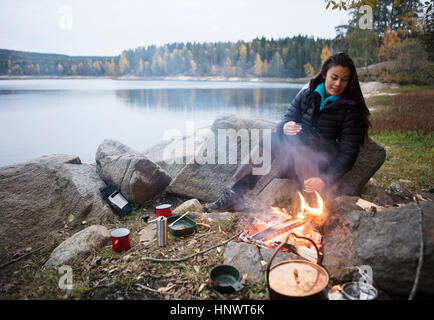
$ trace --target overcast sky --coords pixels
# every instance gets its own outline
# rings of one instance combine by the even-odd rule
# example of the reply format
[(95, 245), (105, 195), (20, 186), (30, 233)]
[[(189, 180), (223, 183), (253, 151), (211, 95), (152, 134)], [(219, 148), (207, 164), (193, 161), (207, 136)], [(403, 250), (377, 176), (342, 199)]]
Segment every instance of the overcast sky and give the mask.
[(299, 34), (323, 38), (332, 38), (336, 35), (335, 26), (348, 22), (348, 14), (344, 12), (325, 10), (324, 0), (151, 0), (63, 0), (20, 0), (14, 1), (0, 0), (0, 48), (37, 52), (58, 53), (73, 55), (119, 55), (122, 50), (155, 44), (159, 45), (175, 42), (235, 41), (240, 40), (249, 41), (257, 37), (278, 38), (291, 37)]

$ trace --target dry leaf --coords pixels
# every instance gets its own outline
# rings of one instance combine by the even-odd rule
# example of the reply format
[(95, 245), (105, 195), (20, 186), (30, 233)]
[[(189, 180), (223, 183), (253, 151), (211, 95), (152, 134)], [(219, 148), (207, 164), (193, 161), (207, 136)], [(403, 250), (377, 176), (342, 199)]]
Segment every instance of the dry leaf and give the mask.
[(243, 274), (242, 278), (240, 282), (240, 283), (244, 285), (246, 282), (248, 274), (247, 276), (247, 274)]
[(200, 292), (205, 288), (206, 284), (204, 283), (202, 283), (199, 288), (198, 291), (198, 293), (202, 293)]
[(198, 274), (200, 270), (200, 268), (199, 267), (195, 265), (194, 268), (194, 269)]
[(416, 196), (419, 200), (424, 201), (426, 200), (419, 194), (416, 194)]
[(193, 239), (190, 241), (189, 240), (188, 246), (192, 246), (197, 243), (197, 240)]

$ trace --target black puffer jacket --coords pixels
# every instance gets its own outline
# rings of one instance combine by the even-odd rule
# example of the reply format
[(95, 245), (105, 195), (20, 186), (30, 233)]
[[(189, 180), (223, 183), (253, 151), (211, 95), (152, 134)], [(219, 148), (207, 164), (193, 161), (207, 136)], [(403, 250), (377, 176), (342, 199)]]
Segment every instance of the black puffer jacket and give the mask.
[(321, 136), (327, 143), (326, 147), (334, 157), (331, 162), (330, 166), (320, 172), (320, 177), (329, 185), (336, 183), (347, 172), (351, 169), (357, 157), (364, 134), (362, 112), (357, 103), (349, 98), (344, 96), (336, 102), (326, 104), (322, 111), (319, 110), (321, 99), (320, 95), (314, 91), (316, 86), (311, 80), (309, 88), (301, 90), (291, 103), (282, 121), (278, 125), (276, 130), (279, 135), (283, 135), (283, 125), (290, 120), (302, 125), (302, 130), (298, 135), (304, 136), (312, 134)]

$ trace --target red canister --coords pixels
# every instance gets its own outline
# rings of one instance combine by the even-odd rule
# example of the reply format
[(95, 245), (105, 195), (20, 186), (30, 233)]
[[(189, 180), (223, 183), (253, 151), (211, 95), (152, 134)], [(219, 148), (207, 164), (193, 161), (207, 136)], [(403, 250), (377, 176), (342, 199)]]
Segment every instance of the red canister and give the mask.
[(112, 249), (116, 252), (126, 251), (126, 250), (130, 249), (130, 240), (129, 238), (130, 230), (126, 228), (119, 228), (112, 231), (111, 232)]
[(172, 212), (171, 205), (169, 204), (163, 204), (156, 207), (155, 208), (155, 213), (157, 217), (162, 216), (166, 217), (167, 218), (172, 216)]

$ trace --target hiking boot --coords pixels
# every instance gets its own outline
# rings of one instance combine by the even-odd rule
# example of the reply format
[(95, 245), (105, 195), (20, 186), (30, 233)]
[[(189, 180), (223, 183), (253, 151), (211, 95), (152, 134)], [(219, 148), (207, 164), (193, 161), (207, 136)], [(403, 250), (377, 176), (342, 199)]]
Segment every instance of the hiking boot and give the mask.
[(240, 196), (230, 188), (225, 188), (219, 198), (215, 201), (211, 203), (206, 203), (205, 207), (210, 210), (233, 211), (242, 211), (246, 209), (244, 205), (244, 199)]

